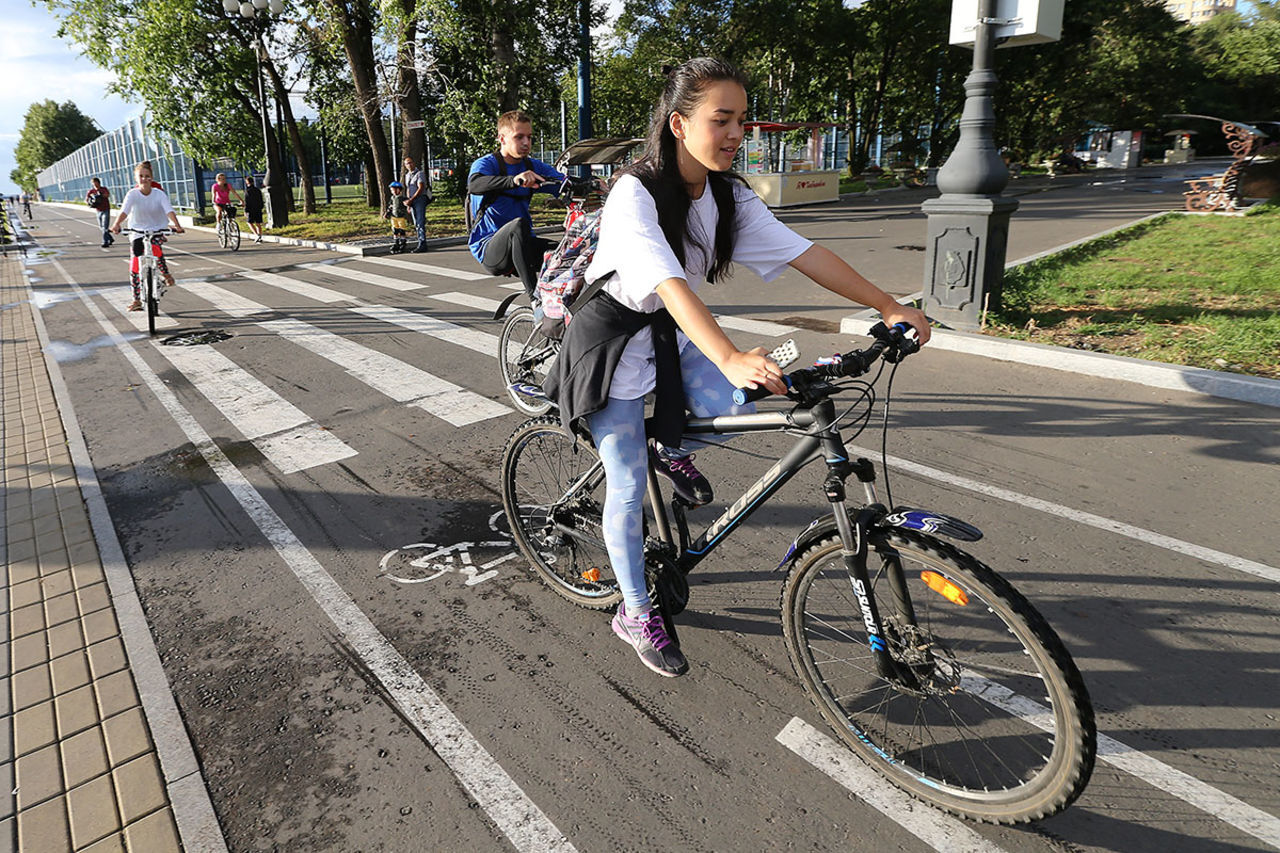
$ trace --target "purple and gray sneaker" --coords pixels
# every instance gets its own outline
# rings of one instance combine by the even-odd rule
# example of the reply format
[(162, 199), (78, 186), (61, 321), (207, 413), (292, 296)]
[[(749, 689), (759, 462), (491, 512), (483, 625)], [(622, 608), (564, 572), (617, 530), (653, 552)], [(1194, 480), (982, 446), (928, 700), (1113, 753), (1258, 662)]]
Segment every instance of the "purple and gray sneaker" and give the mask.
[(713, 499), (712, 487), (707, 478), (696, 469), (692, 463), (694, 455), (676, 458), (668, 458), (650, 446), (651, 458), (658, 473), (669, 479), (676, 494), (693, 506), (705, 505)]
[(687, 673), (688, 665), (678, 645), (666, 632), (661, 613), (655, 608), (642, 618), (634, 619), (625, 614), (625, 605), (620, 604), (612, 623), (613, 632), (634, 648), (643, 664), (660, 675), (667, 677), (675, 677)]

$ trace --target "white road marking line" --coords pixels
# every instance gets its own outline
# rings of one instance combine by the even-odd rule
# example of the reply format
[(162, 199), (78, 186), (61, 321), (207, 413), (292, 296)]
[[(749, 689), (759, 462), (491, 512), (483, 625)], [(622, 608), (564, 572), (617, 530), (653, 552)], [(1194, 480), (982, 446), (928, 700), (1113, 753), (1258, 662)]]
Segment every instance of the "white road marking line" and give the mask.
[(518, 291), (524, 290), (524, 287), (522, 283), (509, 283), (507, 284), (502, 284), (498, 285), (499, 288), (507, 290)]
[(281, 472), (289, 474), (356, 455), (357, 451), (317, 424), (307, 415), (220, 352), (209, 347), (171, 347), (157, 344), (156, 349), (166, 357), (210, 403)]
[(359, 257), (358, 262), (372, 263), (404, 269), (420, 273), (467, 281), (479, 281), (496, 278), (488, 274), (469, 271), (459, 270), (401, 259), (372, 256)]
[[(951, 485), (1114, 533), (1149, 544), (1269, 580), (1280, 582), (1280, 568), (1222, 552), (1117, 521), (1009, 490), (990, 485), (962, 476), (949, 473), (894, 456), (887, 456), (890, 465), (926, 478)], [(873, 458), (878, 456), (879, 452), (851, 446), (849, 451)]]
[(300, 268), (353, 280), (374, 286), (401, 291), (410, 291), (422, 289), (426, 284), (414, 283), (402, 279), (365, 272), (335, 264), (312, 263), (299, 264)]
[[(1098, 734), (1098, 758), (1258, 839), (1280, 849), (1280, 819), (1250, 805), (1185, 773), (1106, 735)], [(1052, 712), (1047, 708), (983, 677), (966, 670), (962, 676), (963, 689), (1045, 731), (1052, 731)]]
[(439, 294), (426, 294), (427, 298), (467, 307), (476, 308), (490, 313), (490, 315), (497, 310), (502, 302), (477, 295), (458, 292), (448, 292)]
[(577, 849), (502, 768), (351, 599), (192, 416), (90, 300), (85, 299), (96, 319), (216, 474), (374, 676), (411, 725), (451, 769), (465, 789), (521, 853), (552, 851), (571, 853)]
[[(149, 328), (147, 320), (147, 314), (145, 310), (137, 311), (130, 311), (125, 303), (119, 301), (105, 295), (101, 297), (115, 308), (139, 331), (148, 332)], [(156, 315), (156, 328), (175, 328), (181, 325), (178, 321), (161, 312)]]
[(207, 282), (185, 282), (180, 285), (184, 290), (212, 304), (219, 310), (233, 317), (239, 318), (273, 311), (269, 307), (248, 299), (237, 293)]
[(457, 427), (512, 413), (510, 408), (421, 370), (398, 359), (297, 320), (283, 319), (263, 322), (259, 325), (342, 367), (347, 373), (392, 399), (413, 405)]
[(793, 718), (777, 736), (776, 740), (845, 787), (856, 796), (936, 850), (951, 853), (1002, 853), (1002, 848), (988, 841), (960, 820), (921, 803), (893, 786), (845, 747), (799, 718)]
[(720, 326), (763, 336), (776, 337), (795, 333), (799, 329), (792, 327), (770, 322), (716, 314), (715, 318)]
[(444, 341), (462, 346), (489, 357), (497, 358), (499, 336), (464, 327), (431, 317), (406, 310), (382, 305), (360, 305), (349, 310), (382, 322), (393, 324)]
[(280, 274), (243, 268), (239, 268), (239, 274), (244, 277), (297, 294), (306, 298), (325, 303), (333, 303), (347, 301), (355, 301), (355, 297)]

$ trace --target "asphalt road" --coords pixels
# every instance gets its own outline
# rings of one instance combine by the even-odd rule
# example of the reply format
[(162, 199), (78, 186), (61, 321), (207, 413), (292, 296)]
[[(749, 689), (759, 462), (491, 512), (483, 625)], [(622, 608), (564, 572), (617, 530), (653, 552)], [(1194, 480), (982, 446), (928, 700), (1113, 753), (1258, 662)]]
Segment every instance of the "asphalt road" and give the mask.
[[(166, 332), (219, 329), (232, 337), (209, 346), (165, 347), (147, 339), (124, 311), (126, 251), (98, 249), (90, 213), (39, 205), (35, 234), (50, 253), (31, 267), (37, 298), (172, 686), (231, 850), (762, 850), (1234, 851), (1280, 849), (1279, 574), (1275, 473), (1280, 444), (1276, 410), (933, 351), (912, 358), (897, 375), (888, 448), (894, 500), (967, 518), (988, 534), (970, 549), (1016, 584), (1056, 627), (1084, 672), (1106, 740), (1091, 786), (1068, 812), (1022, 829), (966, 825), (921, 806), (873, 808), (884, 786), (846, 787), (777, 739), (789, 725), (826, 730), (789, 666), (779, 627), (777, 563), (791, 540), (823, 507), (816, 470), (801, 475), (692, 576), (693, 602), (679, 621), (692, 672), (678, 681), (653, 677), (609, 630), (608, 616), (568, 606), (529, 574), (501, 525), (498, 468), (502, 444), (516, 424), (484, 337), (499, 332), (483, 305), (506, 295), (504, 279), (456, 277), (479, 272), (463, 248), (407, 258), (414, 270), (308, 250), (246, 244), (233, 255), (202, 233), (175, 238), (167, 252), (182, 286), (165, 296)], [(920, 252), (924, 225), (904, 193), (873, 212), (865, 202), (786, 214), (805, 233), (824, 238), (896, 293), (919, 289)], [(850, 346), (831, 332), (846, 309), (791, 274), (768, 287), (744, 273), (707, 297), (721, 315), (785, 324), (809, 358)], [(1083, 186), (1027, 195), (1011, 239), (1011, 258), (1035, 228), (1069, 241), (1170, 203), (1153, 192)], [(698, 455), (722, 498), (741, 492), (769, 462), (723, 449)], [(730, 332), (742, 344), (774, 344), (786, 335), (763, 327)], [(739, 448), (765, 454), (781, 440), (740, 439)], [(854, 443), (878, 451), (878, 432)]]

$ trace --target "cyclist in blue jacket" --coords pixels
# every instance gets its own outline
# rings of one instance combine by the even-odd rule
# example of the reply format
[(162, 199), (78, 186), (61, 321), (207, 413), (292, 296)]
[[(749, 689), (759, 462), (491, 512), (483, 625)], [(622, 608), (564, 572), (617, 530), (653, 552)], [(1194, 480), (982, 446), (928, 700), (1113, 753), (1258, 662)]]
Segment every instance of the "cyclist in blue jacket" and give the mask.
[(542, 191), (557, 194), (565, 176), (546, 163), (529, 156), (532, 145), (532, 123), (529, 114), (516, 110), (503, 113), (497, 123), (499, 150), (474, 161), (470, 168), (468, 182), (468, 219), (471, 229), (468, 242), (472, 254), (491, 275), (503, 275), (514, 271), (520, 278), (527, 292), (532, 298), (544, 254), (553, 244), (534, 235), (529, 207), (534, 192)]

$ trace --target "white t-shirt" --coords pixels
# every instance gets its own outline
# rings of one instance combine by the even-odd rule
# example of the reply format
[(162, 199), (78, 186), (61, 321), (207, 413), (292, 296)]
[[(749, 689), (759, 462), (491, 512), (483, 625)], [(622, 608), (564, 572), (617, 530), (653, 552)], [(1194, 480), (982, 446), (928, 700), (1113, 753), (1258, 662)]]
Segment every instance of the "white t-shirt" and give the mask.
[[(708, 256), (693, 245), (686, 246), (686, 266), (682, 268), (659, 226), (655, 201), (637, 177), (625, 174), (611, 189), (603, 212), (598, 247), (585, 276), (588, 283), (611, 271), (617, 274), (602, 288), (623, 305), (643, 313), (653, 313), (664, 307), (656, 287), (669, 278), (683, 278), (695, 293), (703, 284), (710, 265)], [(781, 223), (750, 188), (735, 184), (736, 224), (732, 262), (749, 268), (767, 282), (773, 280), (813, 244)], [(628, 342), (612, 380), (609, 396), (614, 399), (634, 399), (649, 393), (657, 383), (651, 329), (646, 326)], [(708, 248), (712, 247), (719, 213), (708, 182), (700, 198), (693, 200), (689, 215), (690, 231)], [(678, 335), (681, 351), (690, 342), (682, 331)]]
[(128, 227), (143, 230), (159, 230), (170, 226), (167, 216), (173, 209), (166, 193), (162, 190), (153, 188), (149, 194), (144, 195), (139, 188), (134, 187), (126, 195), (119, 211), (128, 217)]

